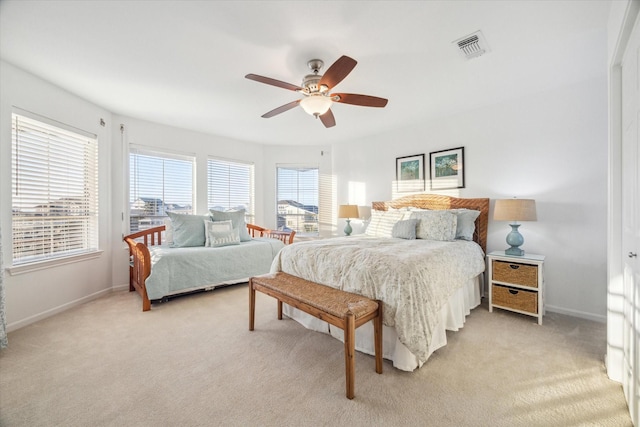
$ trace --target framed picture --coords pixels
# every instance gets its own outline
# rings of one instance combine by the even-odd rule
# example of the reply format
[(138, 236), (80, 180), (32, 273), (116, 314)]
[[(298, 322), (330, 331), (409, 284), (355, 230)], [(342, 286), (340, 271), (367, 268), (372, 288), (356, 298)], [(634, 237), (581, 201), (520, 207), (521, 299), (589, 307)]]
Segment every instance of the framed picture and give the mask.
[(464, 177), (464, 147), (449, 149), (430, 153), (430, 172), (431, 190), (435, 190), (461, 188), (465, 188)]
[(425, 157), (425, 154), (415, 155), (396, 158), (396, 170), (397, 192), (411, 192), (424, 191), (425, 187), (425, 170), (424, 161)]

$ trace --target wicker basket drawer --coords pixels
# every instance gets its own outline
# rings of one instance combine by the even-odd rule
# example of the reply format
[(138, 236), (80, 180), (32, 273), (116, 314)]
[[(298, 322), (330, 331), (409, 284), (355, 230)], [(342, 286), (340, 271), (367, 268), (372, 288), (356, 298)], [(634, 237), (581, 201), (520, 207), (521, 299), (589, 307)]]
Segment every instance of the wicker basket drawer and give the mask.
[(492, 304), (507, 308), (519, 310), (534, 314), (538, 314), (538, 293), (533, 291), (522, 290), (494, 284), (492, 287)]
[(492, 270), (493, 280), (503, 282), (515, 284), (532, 287), (538, 287), (538, 266), (532, 265), (495, 260), (492, 260)]

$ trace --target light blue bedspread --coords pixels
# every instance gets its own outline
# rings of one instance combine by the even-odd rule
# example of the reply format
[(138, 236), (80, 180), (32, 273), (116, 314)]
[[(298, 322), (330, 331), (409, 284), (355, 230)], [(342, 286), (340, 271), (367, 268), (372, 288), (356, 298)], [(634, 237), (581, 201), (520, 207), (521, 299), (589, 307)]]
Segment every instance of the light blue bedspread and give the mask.
[(214, 248), (210, 247), (195, 247), (173, 248), (166, 246), (156, 246), (150, 247), (152, 266), (151, 273), (145, 282), (148, 296), (150, 300), (156, 300), (169, 295), (221, 284), (240, 283), (253, 276), (268, 273), (273, 259), (284, 245), (280, 240), (267, 238), (254, 238), (253, 240), (234, 245)]

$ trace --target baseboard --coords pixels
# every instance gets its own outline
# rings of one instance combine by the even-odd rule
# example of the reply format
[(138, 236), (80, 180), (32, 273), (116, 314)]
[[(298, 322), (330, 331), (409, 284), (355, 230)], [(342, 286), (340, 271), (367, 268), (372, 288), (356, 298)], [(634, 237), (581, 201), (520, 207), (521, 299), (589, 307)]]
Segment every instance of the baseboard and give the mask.
[(115, 291), (118, 291), (128, 289), (128, 284), (123, 285), (114, 286), (64, 304), (18, 321), (7, 324), (6, 331), (9, 333), (36, 322), (47, 318), (65, 311), (71, 308), (85, 303), (103, 296)]
[(602, 323), (606, 323), (607, 320), (605, 315), (598, 315), (591, 313), (583, 312), (581, 311), (568, 309), (545, 304), (545, 309), (548, 311), (580, 318), (594, 321)]

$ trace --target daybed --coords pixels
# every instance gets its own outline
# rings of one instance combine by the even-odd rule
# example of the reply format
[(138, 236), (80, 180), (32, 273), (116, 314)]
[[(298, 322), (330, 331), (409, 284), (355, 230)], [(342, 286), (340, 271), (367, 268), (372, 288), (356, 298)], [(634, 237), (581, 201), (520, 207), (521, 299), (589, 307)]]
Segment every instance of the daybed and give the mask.
[[(217, 247), (208, 247), (200, 244), (183, 247), (174, 247), (166, 241), (172, 238), (171, 221), (162, 225), (125, 236), (124, 241), (129, 245), (130, 259), (130, 277), (129, 290), (138, 292), (142, 298), (142, 310), (149, 311), (152, 303), (167, 301), (170, 296), (203, 289), (207, 290), (224, 285), (247, 282), (250, 277), (268, 272), (273, 259), (281, 248), (293, 242), (295, 232), (271, 230), (251, 224), (245, 224), (242, 219), (242, 234), (248, 238), (233, 244), (224, 244)], [(201, 222), (204, 217), (198, 217)]]
[[(435, 350), (446, 344), (446, 330), (457, 330), (462, 327), (470, 310), (480, 304), (489, 207), (489, 199), (466, 199), (422, 194), (400, 198), (390, 202), (374, 202), (371, 221), (364, 235), (344, 237), (297, 243), (282, 249), (273, 261), (271, 273), (282, 271), (298, 277), (382, 301), (384, 330), (383, 357), (392, 360), (395, 367), (409, 372), (421, 366)], [(309, 328), (330, 334), (339, 339), (343, 339), (342, 331), (286, 305), (285, 314)], [(356, 330), (356, 350), (374, 355), (373, 332), (369, 323)]]

